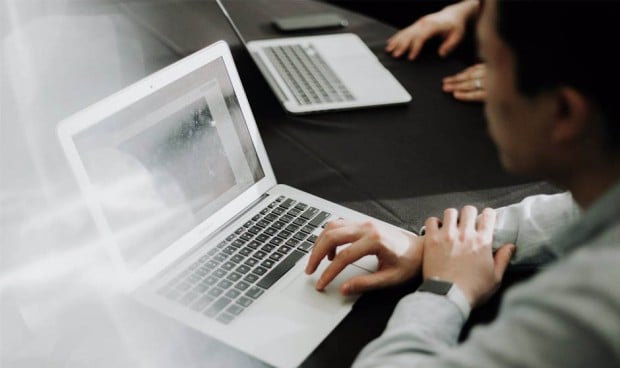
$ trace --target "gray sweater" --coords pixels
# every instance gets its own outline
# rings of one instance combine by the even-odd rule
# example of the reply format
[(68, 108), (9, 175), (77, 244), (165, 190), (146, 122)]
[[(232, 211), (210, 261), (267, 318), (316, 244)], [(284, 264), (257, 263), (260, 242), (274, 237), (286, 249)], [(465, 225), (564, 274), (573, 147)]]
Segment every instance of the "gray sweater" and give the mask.
[(486, 327), (477, 327), (466, 341), (459, 345), (457, 341), (461, 329), (466, 320), (454, 303), (444, 297), (424, 292), (416, 292), (405, 297), (399, 302), (383, 334), (364, 348), (354, 363), (354, 367), (541, 367), (620, 367), (620, 183), (582, 214), (569, 193), (529, 197), (517, 204), (499, 209), (498, 220), (495, 231), (494, 247), (509, 243), (517, 244), (517, 252), (511, 263), (512, 268), (524, 265), (546, 265), (538, 275), (508, 291), (504, 298), (497, 320)]

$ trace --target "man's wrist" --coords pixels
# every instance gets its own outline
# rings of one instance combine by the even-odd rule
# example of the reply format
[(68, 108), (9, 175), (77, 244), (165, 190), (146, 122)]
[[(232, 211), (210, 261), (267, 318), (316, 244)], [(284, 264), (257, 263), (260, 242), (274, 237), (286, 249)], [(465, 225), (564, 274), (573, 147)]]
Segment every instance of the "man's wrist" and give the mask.
[(423, 281), (423, 282), (417, 290), (419, 292), (427, 292), (444, 296), (455, 304), (463, 316), (465, 320), (469, 317), (471, 310), (471, 305), (463, 292), (456, 284), (436, 278), (431, 278)]

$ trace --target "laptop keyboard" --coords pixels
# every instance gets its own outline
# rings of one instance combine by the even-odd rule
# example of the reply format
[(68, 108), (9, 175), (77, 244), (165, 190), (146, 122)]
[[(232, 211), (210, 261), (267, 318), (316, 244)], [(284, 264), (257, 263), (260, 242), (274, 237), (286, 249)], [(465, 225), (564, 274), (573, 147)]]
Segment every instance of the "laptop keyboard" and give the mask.
[(307, 105), (321, 103), (329, 103), (354, 100), (354, 97), (323, 58), (311, 44), (306, 46), (296, 45), (282, 45), (284, 46), (266, 47), (263, 50), (274, 66), (300, 105)]
[(331, 214), (286, 197), (280, 196), (248, 221), (229, 235), (215, 247), (211, 249), (171, 280), (158, 291), (165, 297), (227, 325), (238, 316), (289, 270), (312, 248), (316, 239), (312, 232), (322, 226)]

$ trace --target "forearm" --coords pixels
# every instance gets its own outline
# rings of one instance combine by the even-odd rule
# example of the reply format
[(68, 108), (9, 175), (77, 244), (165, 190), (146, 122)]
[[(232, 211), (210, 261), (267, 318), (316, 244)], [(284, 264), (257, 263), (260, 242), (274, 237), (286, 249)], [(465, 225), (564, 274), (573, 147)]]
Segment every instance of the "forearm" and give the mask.
[(460, 18), (462, 18), (464, 22), (474, 19), (478, 13), (480, 4), (478, 0), (464, 0), (457, 3), (447, 6), (444, 10), (452, 12)]
[(402, 299), (394, 311), (383, 334), (364, 348), (353, 365), (357, 368), (368, 367), (410, 367), (449, 348), (456, 346), (459, 334), (466, 318), (454, 303), (445, 297), (428, 293), (416, 292)]

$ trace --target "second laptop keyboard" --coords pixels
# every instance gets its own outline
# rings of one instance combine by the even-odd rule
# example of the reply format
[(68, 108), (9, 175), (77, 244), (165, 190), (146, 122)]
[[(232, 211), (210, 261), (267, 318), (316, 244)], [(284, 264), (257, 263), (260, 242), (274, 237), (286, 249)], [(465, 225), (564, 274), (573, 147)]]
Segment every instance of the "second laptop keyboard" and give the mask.
[(351, 101), (355, 98), (329, 65), (312, 45), (289, 45), (266, 47), (263, 50), (300, 105), (346, 101)]
[(311, 233), (324, 224), (331, 214), (286, 197), (280, 196), (218, 244), (159, 289), (159, 293), (192, 309), (225, 324), (229, 323), (247, 308), (290, 269), (312, 248), (317, 237)]

